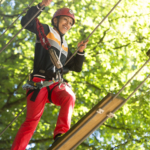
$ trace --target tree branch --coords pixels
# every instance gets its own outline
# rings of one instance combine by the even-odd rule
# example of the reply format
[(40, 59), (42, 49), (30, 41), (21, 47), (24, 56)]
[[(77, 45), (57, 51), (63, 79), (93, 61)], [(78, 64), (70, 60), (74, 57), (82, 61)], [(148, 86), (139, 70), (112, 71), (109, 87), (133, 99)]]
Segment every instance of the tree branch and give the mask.
[(29, 144), (34, 143), (41, 143), (49, 141), (52, 141), (54, 139), (52, 138), (43, 138), (39, 139), (34, 139), (36, 140), (31, 139), (29, 143)]
[(125, 130), (130, 131), (131, 129), (130, 128), (126, 128), (122, 127), (118, 128), (110, 125), (106, 125), (105, 122), (103, 125), (109, 128), (119, 130)]
[[(84, 84), (90, 85), (91, 86), (95, 88), (96, 88), (96, 89), (101, 91), (101, 89), (95, 85), (90, 83), (86, 81), (84, 81)], [(82, 82), (78, 82), (74, 81), (76, 82), (70, 82), (73, 83), (80, 83)]]
[(8, 15), (7, 15), (0, 13), (0, 17), (1, 16), (10, 18), (18, 16), (21, 14)]
[(120, 49), (124, 47), (126, 47), (132, 43), (127, 43), (127, 44), (116, 47), (113, 48), (116, 49)]
[(17, 100), (17, 101), (10, 103), (8, 103), (1, 108), (0, 111), (3, 111), (4, 109), (8, 109), (15, 105), (17, 106), (19, 104), (25, 101), (26, 99), (26, 97), (24, 97), (22, 98)]
[[(111, 148), (110, 150), (115, 150), (117, 148), (121, 146), (125, 146), (129, 141), (127, 141), (123, 143)], [(121, 140), (121, 142), (122, 142), (122, 141)]]
[(96, 150), (95, 146), (94, 145), (90, 145), (84, 142), (79, 145), (81, 145), (88, 148), (88, 149), (91, 148), (93, 149), (91, 150)]
[[(95, 47), (92, 48), (95, 49), (96, 49), (97, 45), (103, 42), (104, 39), (107, 34), (107, 33), (109, 29), (107, 29), (103, 32), (103, 36), (100, 38)], [(97, 52), (96, 55), (98, 54)], [(93, 52), (92, 51), (92, 53), (93, 53)], [(94, 53), (94, 55), (95, 55), (95, 54)], [(93, 55), (92, 54), (92, 56), (93, 56)]]

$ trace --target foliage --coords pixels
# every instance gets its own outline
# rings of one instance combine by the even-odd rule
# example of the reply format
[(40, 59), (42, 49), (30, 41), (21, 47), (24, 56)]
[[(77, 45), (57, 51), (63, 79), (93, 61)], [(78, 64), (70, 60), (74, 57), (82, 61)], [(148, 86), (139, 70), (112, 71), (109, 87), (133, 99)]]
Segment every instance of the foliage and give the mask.
[[(80, 119), (96, 104), (109, 93), (117, 93), (122, 87), (131, 77), (148, 59), (146, 53), (149, 48), (150, 34), (150, 3), (146, 0), (124, 0), (119, 5), (91, 37), (85, 53), (86, 57), (82, 72), (78, 73), (73, 72), (69, 72), (65, 77), (71, 84), (76, 95), (76, 103), (72, 119), (72, 126)], [(133, 150), (138, 149), (142, 150), (146, 149), (150, 149), (150, 134), (149, 123), (150, 125), (149, 102), (150, 98), (149, 94), (150, 80), (148, 79), (140, 89), (130, 99), (122, 108), (117, 111), (114, 119), (109, 119), (100, 127), (76, 149), (98, 149), (117, 150), (128, 149)], [(1, 104), (0, 109), (0, 131), (2, 131), (26, 105), (26, 96), (22, 86), (25, 83), (29, 73), (32, 69), (34, 56), (34, 50), (35, 36), (31, 33), (25, 30), (24, 29), (0, 55), (0, 76), (1, 80), (0, 85), (0, 100)], [(79, 41), (84, 40), (117, 2), (117, 0), (112, 1), (92, 0), (70, 0), (58, 1), (54, 0), (50, 7), (46, 8), (39, 18), (41, 22), (51, 23), (51, 18), (54, 12), (59, 8), (64, 6), (69, 7), (74, 10), (76, 17), (76, 24), (66, 36), (66, 38), (73, 53), (74, 52)], [(59, 108), (53, 105), (47, 104), (44, 113), (32, 138), (27, 149), (46, 150), (53, 141), (52, 138), (57, 116), (59, 111)], [(0, 33), (1, 35), (27, 6), (32, 0), (27, 1), (11, 0), (0, 0)], [(7, 130), (0, 138), (0, 150), (9, 150), (20, 125), (22, 124), (25, 118), (25, 111), (20, 116)], [(149, 68), (147, 64), (142, 70), (125, 89), (121, 94), (122, 97), (127, 98), (149, 73)], [(0, 39), (0, 49), (21, 29), (20, 18)], [(35, 0), (34, 5), (35, 5), (42, 1)]]

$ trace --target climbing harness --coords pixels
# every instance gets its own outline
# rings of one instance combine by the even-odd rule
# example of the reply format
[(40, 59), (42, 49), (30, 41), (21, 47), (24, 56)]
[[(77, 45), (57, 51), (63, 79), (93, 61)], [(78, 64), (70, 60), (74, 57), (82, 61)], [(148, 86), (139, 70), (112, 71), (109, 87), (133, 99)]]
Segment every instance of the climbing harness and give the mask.
[(56, 73), (56, 79), (52, 78), (52, 81), (44, 81), (38, 82), (34, 82), (30, 79), (26, 81), (28, 82), (21, 87), (25, 90), (26, 90), (43, 89), (41, 88), (46, 87), (47, 87), (51, 85), (56, 82), (60, 83), (59, 84), (59, 90), (60, 89), (63, 89), (61, 88), (60, 88), (62, 84), (63, 85), (66, 85), (66, 82), (64, 82), (62, 77), (61, 76), (60, 72), (58, 70)]
[(21, 87), (25, 90), (29, 90), (32, 89), (30, 90), (39, 89), (43, 89), (41, 88), (46, 87), (52, 85), (54, 83), (60, 81), (58, 79), (56, 80), (53, 79), (52, 81), (44, 81), (38, 82), (34, 82), (31, 80), (32, 81), (27, 80), (27, 84), (25, 84)]
[[(45, 34), (43, 26), (41, 24), (37, 18), (35, 18), (36, 24), (36, 28), (38, 32), (38, 36), (40, 40), (41, 44), (44, 48), (45, 49), (49, 51), (51, 61), (56, 68), (60, 70), (55, 71), (57, 72), (56, 73), (52, 73), (50, 72), (47, 74), (52, 74), (52, 81), (48, 81), (34, 82), (31, 79), (31, 77), (27, 82), (27, 84), (23, 85), (23, 89), (26, 90), (30, 90), (27, 93), (27, 95), (34, 91), (34, 92), (31, 98), (30, 99), (31, 101), (35, 101), (37, 96), (40, 91), (41, 88), (46, 87), (48, 91), (48, 98), (51, 103), (51, 93), (53, 89), (51, 89), (50, 91), (49, 86), (56, 82), (58, 82), (59, 88), (60, 89), (64, 88), (67, 85), (65, 84), (67, 83), (63, 82), (63, 78), (61, 76), (63, 73), (63, 66), (60, 61), (55, 51), (51, 46), (48, 40), (48, 39)], [(39, 70), (40, 73), (44, 73), (45, 75), (46, 71), (44, 70)], [(46, 76), (46, 80), (47, 79), (49, 80), (50, 78)], [(64, 85), (62, 88), (61, 85)]]

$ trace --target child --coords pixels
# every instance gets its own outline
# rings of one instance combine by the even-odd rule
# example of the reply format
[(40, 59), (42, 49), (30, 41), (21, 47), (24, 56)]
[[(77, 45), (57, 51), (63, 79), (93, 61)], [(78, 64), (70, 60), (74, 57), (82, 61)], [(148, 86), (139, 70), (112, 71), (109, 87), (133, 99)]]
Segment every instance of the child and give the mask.
[[(75, 96), (73, 92), (66, 82), (66, 86), (63, 84), (60, 85), (58, 82), (56, 82), (47, 87), (43, 87), (42, 89), (38, 90), (31, 90), (27, 91), (27, 112), (25, 122), (21, 126), (16, 136), (12, 146), (11, 150), (24, 150), (28, 144), (35, 130), (44, 110), (45, 104), (51, 102), (56, 105), (61, 107), (57, 121), (56, 127), (54, 131), (54, 140), (56, 141), (61, 135), (65, 133), (70, 129), (71, 119), (72, 114), (75, 102)], [(64, 66), (65, 62), (69, 59), (72, 54), (69, 49), (64, 37), (65, 33), (69, 31), (72, 26), (75, 22), (75, 18), (73, 12), (67, 8), (63, 8), (56, 11), (52, 19), (53, 28), (48, 26), (47, 24), (42, 24), (43, 30), (52, 48), (56, 53), (62, 65)], [(34, 66), (32, 76), (32, 81), (36, 82), (45, 81), (51, 81), (52, 79), (56, 79), (56, 73), (59, 69), (55, 66), (53, 64), (50, 58), (49, 51), (44, 48), (41, 43), (42, 43), (39, 36), (40, 35), (37, 27), (39, 22), (35, 18), (27, 25), (26, 29), (36, 34), (37, 38), (35, 48)], [(65, 67), (72, 71), (81, 72), (82, 66), (84, 59), (84, 50), (88, 41), (84, 43), (83, 41), (78, 44), (79, 49), (76, 55), (67, 63)], [(21, 21), (22, 27), (26, 24), (43, 5), (48, 6), (52, 0), (44, 0), (36, 6), (31, 7)], [(38, 17), (44, 9), (36, 16)]]

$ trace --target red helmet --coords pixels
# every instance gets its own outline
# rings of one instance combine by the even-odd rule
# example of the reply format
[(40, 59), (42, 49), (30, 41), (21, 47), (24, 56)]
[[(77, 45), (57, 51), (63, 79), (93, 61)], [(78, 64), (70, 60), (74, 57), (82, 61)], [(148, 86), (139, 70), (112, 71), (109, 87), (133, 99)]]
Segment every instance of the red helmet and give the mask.
[(54, 18), (60, 16), (68, 16), (72, 18), (73, 20), (73, 25), (75, 22), (75, 18), (74, 14), (72, 10), (68, 8), (60, 8), (62, 9), (58, 9), (53, 16), (52, 20), (52, 22)]

